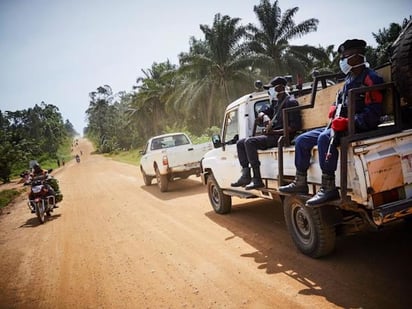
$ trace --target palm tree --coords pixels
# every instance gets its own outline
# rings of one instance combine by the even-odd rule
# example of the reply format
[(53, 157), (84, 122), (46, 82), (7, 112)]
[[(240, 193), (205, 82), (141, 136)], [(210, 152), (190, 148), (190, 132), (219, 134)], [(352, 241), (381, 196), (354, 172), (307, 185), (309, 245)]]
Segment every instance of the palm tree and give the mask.
[(150, 69), (142, 70), (144, 77), (139, 77), (134, 88), (138, 90), (130, 99), (130, 119), (137, 123), (145, 137), (162, 133), (170, 117), (165, 117), (166, 108), (166, 104), (170, 90), (173, 86), (173, 77), (176, 70), (175, 66), (168, 61), (161, 64), (153, 63)]
[(275, 1), (272, 6), (269, 0), (261, 0), (260, 5), (254, 6), (254, 10), (259, 22), (259, 28), (251, 24), (247, 27), (250, 34), (250, 40), (249, 47), (250, 51), (259, 55), (265, 55), (269, 60), (266, 66), (268, 76), (279, 75), (283, 75), (289, 73), (296, 74), (304, 72), (311, 66), (311, 60), (307, 56), (310, 52), (314, 55), (318, 55), (318, 50), (314, 47), (306, 45), (304, 46), (297, 46), (289, 45), (289, 41), (293, 39), (302, 37), (304, 35), (317, 30), (318, 20), (314, 18), (308, 19), (296, 25), (293, 18), (300, 8), (296, 7), (286, 10), (283, 16), (281, 10), (278, 5), (278, 1)]
[(311, 70), (310, 74), (315, 71), (319, 74), (331, 74), (339, 71), (339, 54), (335, 49), (334, 45), (330, 45), (325, 48), (321, 46), (318, 47), (318, 51), (316, 55), (314, 55), (311, 53), (307, 56), (311, 59), (313, 59)]
[(196, 119), (198, 128), (206, 128), (220, 123), (222, 114), (226, 105), (241, 93), (244, 93), (245, 84), (250, 82), (250, 68), (253, 64), (251, 59), (247, 57), (242, 39), (246, 37), (246, 28), (239, 25), (240, 19), (216, 14), (212, 26), (199, 25), (205, 36), (204, 40), (197, 40), (192, 37), (190, 51), (179, 55), (180, 64), (179, 73), (181, 81), (174, 98), (176, 107), (183, 107), (188, 117), (194, 118), (194, 111), (198, 111)]

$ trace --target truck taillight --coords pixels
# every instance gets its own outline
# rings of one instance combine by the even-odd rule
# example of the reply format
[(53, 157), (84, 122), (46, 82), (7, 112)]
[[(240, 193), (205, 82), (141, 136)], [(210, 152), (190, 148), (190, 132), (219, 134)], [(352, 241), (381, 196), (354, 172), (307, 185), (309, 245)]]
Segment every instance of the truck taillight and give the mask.
[(163, 156), (162, 164), (165, 166), (169, 165), (168, 164), (168, 160), (167, 156)]

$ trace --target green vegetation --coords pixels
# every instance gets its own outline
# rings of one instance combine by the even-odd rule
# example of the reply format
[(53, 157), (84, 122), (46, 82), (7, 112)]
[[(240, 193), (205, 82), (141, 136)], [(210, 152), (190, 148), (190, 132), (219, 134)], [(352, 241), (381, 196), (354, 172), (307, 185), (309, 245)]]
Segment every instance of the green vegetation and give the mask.
[(109, 157), (117, 161), (137, 166), (139, 166), (140, 159), (141, 157), (140, 150), (131, 150), (127, 151), (115, 151), (108, 154), (105, 154), (106, 157)]
[[(251, 9), (255, 13), (257, 24), (241, 25), (241, 17), (232, 17), (218, 13), (213, 18), (211, 25), (200, 25), (202, 38), (191, 37), (188, 50), (178, 55), (178, 66), (167, 61), (160, 63), (153, 63), (151, 67), (142, 71), (142, 76), (138, 76), (133, 91), (114, 93), (109, 85), (104, 85), (89, 93), (90, 101), (86, 113), (88, 125), (83, 134), (93, 142), (98, 153), (111, 154), (114, 158), (134, 164), (140, 160), (139, 152), (149, 137), (163, 133), (180, 131), (187, 132), (195, 144), (210, 141), (211, 134), (220, 132), (221, 116), (229, 103), (242, 95), (255, 91), (254, 80), (269, 81), (274, 75), (289, 75), (299, 83), (312, 80), (312, 72), (326, 73), (337, 72), (339, 59), (335, 46), (295, 46), (292, 41), (316, 30), (320, 21), (313, 17), (295, 24), (299, 8), (293, 7), (282, 11), (278, 1), (262, 0)], [(77, 134), (68, 120), (64, 123), (57, 106), (43, 103), (22, 111), (0, 111), (0, 181), (9, 182), (11, 177), (16, 177), (27, 168), (29, 160), (36, 160), (45, 168), (57, 168), (57, 159), (67, 161), (71, 159), (69, 148), (71, 139)], [(410, 18), (400, 24), (392, 23), (388, 29), (384, 28), (373, 34), (378, 45), (376, 49), (368, 47), (366, 56), (372, 68), (390, 60), (389, 48)]]
[(15, 177), (28, 168), (29, 160), (36, 160), (41, 164), (46, 163), (45, 168), (49, 168), (53, 166), (52, 161), (56, 162), (60, 150), (75, 133), (72, 125), (67, 120), (65, 124), (57, 106), (42, 103), (26, 110), (12, 112), (10, 111), (0, 112), (0, 179), (4, 182), (9, 182), (11, 177)]
[[(295, 24), (294, 18), (298, 15), (299, 7), (293, 7), (282, 12), (278, 1), (260, 0), (259, 4), (252, 8), (257, 20), (257, 24), (242, 25), (240, 17), (232, 17), (218, 13), (214, 17), (211, 25), (200, 25), (203, 37), (190, 39), (189, 50), (178, 55), (179, 66), (167, 61), (160, 63), (153, 63), (150, 68), (143, 70), (131, 92), (113, 93), (109, 85), (100, 86), (94, 91), (90, 92), (90, 103), (86, 113), (89, 124), (84, 134), (94, 142), (98, 153), (108, 153), (122, 149), (140, 149), (149, 137), (169, 132), (170, 127), (177, 131), (186, 131), (197, 136), (206, 136), (209, 140), (213, 128), (221, 126), (221, 117), (228, 103), (241, 96), (254, 91), (254, 81), (259, 79), (266, 82), (276, 75), (289, 75), (295, 80), (294, 84), (312, 80), (312, 74), (315, 70), (321, 74), (339, 72), (337, 46), (318, 47), (306, 45), (302, 46), (293, 45), (293, 40), (316, 31), (320, 21), (313, 17)], [(389, 30), (384, 29), (373, 35), (379, 44), (376, 49), (369, 47), (366, 56), (371, 66), (375, 67), (389, 61), (388, 48), (409, 20), (405, 19), (401, 25), (391, 24)]]
[(20, 194), (20, 192), (14, 189), (10, 189), (12, 190), (6, 190), (0, 191), (0, 209), (6, 206), (16, 197)]

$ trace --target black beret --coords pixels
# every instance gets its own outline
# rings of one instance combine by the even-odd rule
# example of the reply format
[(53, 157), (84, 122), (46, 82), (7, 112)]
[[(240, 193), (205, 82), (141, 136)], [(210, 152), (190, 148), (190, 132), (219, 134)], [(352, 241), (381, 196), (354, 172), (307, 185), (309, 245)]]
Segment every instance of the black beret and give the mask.
[(286, 86), (287, 84), (287, 82), (285, 78), (280, 76), (276, 76), (278, 77), (274, 77), (270, 82), (270, 83), (263, 86), (264, 89), (268, 89), (275, 86), (280, 85)]
[(352, 49), (358, 50), (362, 50), (364, 51), (366, 47), (366, 43), (364, 40), (354, 39), (350, 39), (352, 40), (347, 40), (338, 47), (338, 51), (341, 55), (344, 51), (350, 50), (354, 50)]

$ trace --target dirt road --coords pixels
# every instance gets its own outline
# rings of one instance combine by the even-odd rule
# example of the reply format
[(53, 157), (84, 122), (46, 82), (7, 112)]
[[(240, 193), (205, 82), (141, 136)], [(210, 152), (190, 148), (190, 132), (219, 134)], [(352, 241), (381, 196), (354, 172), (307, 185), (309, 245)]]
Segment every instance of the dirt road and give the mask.
[(336, 252), (327, 258), (315, 260), (300, 254), (293, 245), (286, 230), (281, 208), (269, 201), (243, 201), (235, 198), (232, 213), (224, 216), (215, 214), (209, 204), (206, 189), (196, 177), (172, 183), (169, 192), (161, 194), (156, 185), (145, 187), (137, 167), (121, 163), (93, 154), (91, 144), (81, 139), (79, 147), (83, 152), (80, 165), (72, 161), (53, 173), (60, 183), (65, 199), (45, 224), (39, 225), (34, 215), (29, 212), (22, 198), (4, 212), (0, 219), (0, 308), (405, 308), (410, 307), (412, 264), (412, 229), (403, 223), (382, 232), (358, 235), (339, 239)]

